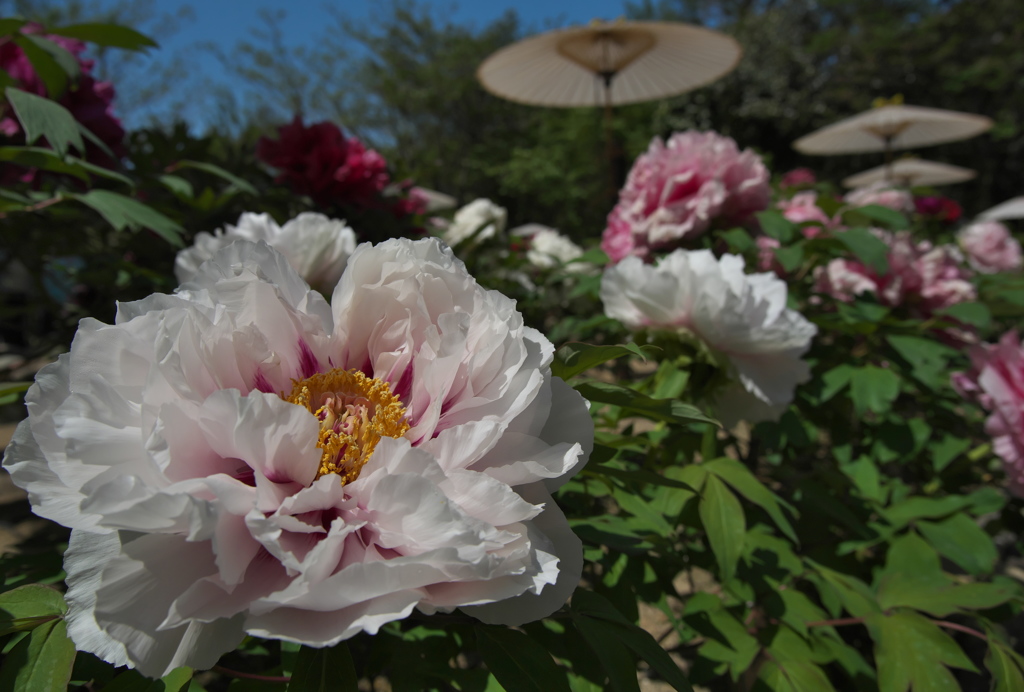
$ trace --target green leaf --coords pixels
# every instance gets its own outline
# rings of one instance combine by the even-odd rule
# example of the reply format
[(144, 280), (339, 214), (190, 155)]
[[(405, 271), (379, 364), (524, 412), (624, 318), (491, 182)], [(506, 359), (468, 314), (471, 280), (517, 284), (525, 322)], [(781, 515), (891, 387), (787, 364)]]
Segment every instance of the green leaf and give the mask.
[[(190, 689), (193, 671), (188, 667), (180, 667), (174, 669), (166, 675), (156, 680), (148, 678), (133, 670), (129, 670), (122, 673), (109, 683), (102, 687), (102, 692), (185, 692)], [(280, 689), (280, 685), (276, 685), (274, 689)], [(232, 685), (231, 690), (236, 686)]]
[(175, 194), (182, 197), (189, 198), (194, 197), (194, 191), (193, 187), (189, 181), (178, 176), (168, 174), (159, 176), (158, 179), (161, 183)]
[(30, 145), (41, 137), (45, 137), (50, 146), (62, 157), (67, 154), (69, 145), (81, 152), (86, 150), (76, 121), (69, 111), (62, 106), (45, 98), (9, 86), (5, 91), (5, 95), (12, 106), (25, 132), (26, 144)]
[(700, 517), (709, 540), (710, 546), (722, 573), (722, 581), (732, 580), (739, 559), (743, 552), (743, 545), (746, 532), (745, 516), (739, 501), (735, 496), (716, 475), (708, 475), (698, 507)]
[(253, 195), (258, 195), (257, 190), (247, 181), (227, 171), (220, 167), (210, 163), (187, 160), (183, 160), (176, 164), (176, 168), (190, 168), (203, 171), (214, 175), (227, 181), (243, 192)]
[(819, 402), (824, 403), (830, 400), (848, 385), (855, 368), (849, 365), (843, 364), (826, 371), (821, 378), (823, 384), (819, 397)]
[(740, 254), (744, 254), (752, 250), (756, 247), (756, 243), (747, 231), (741, 228), (733, 228), (719, 233), (719, 236), (726, 240), (731, 251)]
[(880, 692), (906, 692), (910, 687), (916, 692), (959, 692), (960, 686), (946, 665), (976, 672), (975, 667), (956, 643), (927, 618), (909, 611), (899, 611), (890, 615), (876, 614), (867, 617), (866, 623), (874, 641)]
[(852, 480), (863, 498), (880, 503), (885, 501), (885, 492), (881, 484), (881, 476), (875, 463), (871, 458), (863, 455), (852, 462), (840, 465), (840, 469)]
[[(725, 481), (748, 500), (765, 510), (776, 524), (794, 543), (799, 544), (799, 540), (796, 533), (781, 509), (779, 499), (745, 466), (738, 460), (722, 457), (703, 464), (704, 468), (713, 473)], [(795, 509), (787, 505), (788, 509), (796, 515)]]
[(909, 227), (909, 221), (905, 215), (890, 208), (879, 205), (865, 205), (867, 206), (857, 207), (855, 211), (871, 220), (879, 222), (884, 225), (893, 230), (901, 230)]
[(889, 271), (888, 258), (889, 249), (886, 243), (864, 228), (853, 228), (846, 231), (834, 233), (836, 237), (865, 265), (884, 275)]
[(967, 514), (959, 513), (939, 522), (920, 521), (916, 522), (916, 527), (938, 552), (958, 565), (971, 574), (978, 575), (991, 572), (998, 557), (997, 549), (991, 537), (983, 530)]
[(549, 690), (556, 692), (570, 692), (565, 672), (555, 664), (549, 652), (540, 644), (525, 634), (505, 627), (478, 625), (475, 628), (479, 653), (490, 671), (506, 690), (545, 692)]
[(820, 585), (826, 585), (833, 590), (846, 610), (855, 617), (863, 617), (881, 611), (872, 591), (865, 583), (855, 577), (837, 572), (809, 561), (821, 579)]
[(656, 349), (652, 347), (641, 347), (634, 343), (609, 346), (597, 346), (581, 343), (569, 343), (564, 345), (557, 350), (551, 366), (552, 374), (566, 380), (589, 369), (603, 364), (608, 361), (632, 355), (637, 356), (646, 361)]
[(1018, 692), (1024, 689), (1024, 657), (1006, 647), (989, 633), (989, 648), (985, 660), (986, 668), (991, 672), (994, 684), (992, 692)]
[(287, 688), (287, 692), (356, 692), (358, 688), (358, 680), (353, 660), (346, 643), (343, 642), (332, 647), (319, 649), (304, 646), (300, 649), (292, 676)]
[(60, 28), (53, 28), (47, 29), (50, 33), (78, 39), (99, 45), (137, 51), (158, 47), (157, 43), (150, 38), (131, 28), (112, 24), (96, 23), (84, 23)]
[(54, 619), (35, 628), (7, 653), (0, 668), (0, 689), (16, 692), (66, 692), (71, 675), (76, 654), (75, 644), (67, 637), (66, 625), (63, 619)]
[(822, 692), (835, 691), (833, 687), (822, 669), (818, 666), (808, 661), (794, 660), (787, 660), (779, 662), (769, 660), (762, 665), (757, 683), (751, 688), (753, 692)]
[(921, 518), (930, 519), (944, 517), (971, 505), (972, 501), (969, 496), (951, 495), (940, 498), (935, 498), (916, 496), (911, 497), (900, 503), (892, 505), (882, 511), (884, 518), (897, 530), (905, 526), (910, 522)]
[[(577, 589), (572, 598), (571, 607), (574, 623), (589, 643), (585, 629), (603, 630), (618, 642), (620, 650), (624, 644), (631, 649), (677, 690), (692, 692), (692, 688), (676, 664), (668, 654), (648, 632), (629, 621), (604, 597), (584, 589)], [(635, 689), (636, 676), (634, 667), (632, 673), (634, 685), (627, 689)]]
[(949, 377), (947, 370), (949, 359), (959, 355), (958, 351), (936, 341), (913, 336), (897, 335), (890, 335), (886, 339), (896, 352), (910, 364), (913, 375), (929, 386), (935, 389), (948, 383)]
[(21, 27), (28, 23), (27, 20), (11, 18), (0, 19), (0, 36), (7, 36), (17, 33)]
[(933, 467), (936, 472), (940, 472), (944, 469), (971, 446), (970, 439), (947, 434), (939, 440), (929, 445), (930, 456)]
[(959, 322), (982, 329), (988, 328), (991, 322), (992, 317), (991, 312), (985, 304), (976, 302), (965, 302), (955, 304), (943, 309), (935, 311), (935, 315), (941, 315), (949, 317)]
[(791, 222), (780, 212), (776, 210), (768, 210), (755, 214), (758, 220), (764, 233), (771, 237), (776, 239), (785, 244), (791, 241), (795, 235), (797, 230), (796, 225)]
[(653, 509), (642, 497), (627, 491), (616, 489), (614, 495), (616, 501), (622, 509), (632, 515), (637, 521), (637, 528), (646, 529), (659, 535), (665, 537), (671, 536), (674, 532), (673, 528), (663, 516)]
[(73, 165), (95, 175), (120, 182), (130, 187), (135, 188), (135, 183), (131, 179), (124, 175), (117, 172), (82, 159), (70, 155), (64, 158), (68, 164)]
[(32, 386), (33, 382), (16, 382), (12, 383), (6, 383), (0, 384), (0, 405), (4, 405), (19, 400), (23, 392), (27, 391)]
[(92, 190), (84, 194), (66, 195), (70, 198), (76, 199), (99, 212), (116, 230), (127, 228), (149, 228), (176, 247), (182, 247), (181, 226), (162, 214), (134, 199), (105, 190)]
[(855, 370), (851, 374), (851, 396), (857, 414), (862, 414), (869, 410), (878, 413), (885, 413), (899, 394), (900, 378), (890, 370), (870, 365)]
[(69, 80), (76, 80), (81, 72), (77, 58), (66, 49), (50, 40), (37, 35), (19, 34), (12, 41), (20, 47), (45, 85), (48, 97), (52, 100), (58, 100), (67, 90)]
[(680, 424), (699, 422), (718, 424), (715, 420), (703, 414), (695, 407), (674, 399), (654, 399), (629, 388), (614, 384), (594, 381), (578, 384), (574, 388), (590, 402), (616, 405), (627, 411), (639, 414), (653, 419)]
[(804, 260), (804, 248), (802, 243), (798, 243), (787, 247), (774, 248), (773, 252), (783, 269), (787, 272), (792, 272), (801, 266)]
[[(50, 621), (63, 617), (67, 610), (62, 594), (54, 588), (38, 584), (28, 584), (0, 594), (0, 636), (14, 632), (28, 630)], [(14, 389), (25, 383), (19, 383), (10, 388)]]

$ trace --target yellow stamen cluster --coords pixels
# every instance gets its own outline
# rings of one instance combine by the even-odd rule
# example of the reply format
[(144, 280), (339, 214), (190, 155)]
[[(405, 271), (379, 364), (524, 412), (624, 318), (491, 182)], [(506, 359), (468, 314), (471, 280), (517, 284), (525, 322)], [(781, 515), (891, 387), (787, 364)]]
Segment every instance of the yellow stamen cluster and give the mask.
[(368, 377), (358, 370), (336, 369), (301, 380), (295, 380), (291, 394), (283, 398), (288, 402), (304, 407), (321, 422), (317, 446), (323, 451), (317, 477), (330, 473), (340, 475), (343, 485), (356, 480), (382, 437), (400, 438), (410, 427), (405, 418), (405, 408), (385, 381)]

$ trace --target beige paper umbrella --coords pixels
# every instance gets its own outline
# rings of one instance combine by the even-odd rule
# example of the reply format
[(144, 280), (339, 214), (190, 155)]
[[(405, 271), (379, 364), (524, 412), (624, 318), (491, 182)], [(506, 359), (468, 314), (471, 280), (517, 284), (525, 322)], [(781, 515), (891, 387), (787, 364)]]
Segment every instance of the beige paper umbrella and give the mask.
[(738, 63), (743, 51), (734, 39), (718, 32), (682, 23), (664, 22), (595, 22), (587, 26), (549, 32), (528, 38), (499, 50), (484, 61), (477, 71), (477, 77), (485, 89), (502, 98), (530, 105), (560, 107), (612, 106), (646, 101), (682, 93), (710, 83), (731, 71)]
[(900, 159), (888, 165), (879, 166), (846, 178), (841, 182), (848, 188), (864, 187), (877, 182), (887, 181), (906, 187), (921, 185), (942, 185), (958, 183), (972, 179), (977, 175), (974, 170), (932, 161), (910, 157)]
[(802, 153), (815, 155), (847, 154), (886, 151), (888, 156), (890, 151), (929, 146), (971, 138), (993, 127), (993, 120), (983, 116), (940, 109), (902, 105), (883, 105), (818, 130), (795, 141), (792, 146)]
[(1024, 218), (1024, 195), (1008, 200), (981, 213), (978, 218), (986, 221), (1019, 219)]

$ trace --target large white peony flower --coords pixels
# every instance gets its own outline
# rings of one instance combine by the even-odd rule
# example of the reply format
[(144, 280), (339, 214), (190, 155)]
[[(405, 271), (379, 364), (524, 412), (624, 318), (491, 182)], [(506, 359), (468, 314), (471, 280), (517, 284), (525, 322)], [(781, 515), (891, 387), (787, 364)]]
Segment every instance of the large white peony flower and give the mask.
[(394, 240), (356, 249), (329, 305), (267, 244), (238, 241), (221, 250), (175, 293), (120, 305), (114, 325), (84, 319), (68, 354), (41, 371), (27, 398), (29, 418), (20, 424), (4, 461), (15, 482), (28, 491), (36, 513), (73, 528), (66, 564), (69, 633), (79, 648), (156, 677), (181, 664), (206, 669), (248, 633), (323, 647), (411, 614), (462, 609), (485, 622), (516, 624), (546, 616), (563, 604), (580, 579), (583, 549), (549, 494), (587, 461), (594, 432), (584, 399), (550, 373), (553, 345), (523, 322), (511, 299), (480, 287), (451, 252), (436, 240)]
[(718, 259), (708, 250), (675, 250), (654, 266), (645, 264), (638, 257), (629, 257), (605, 270), (602, 280), (601, 294), (606, 314), (633, 330), (646, 329), (675, 331), (698, 338), (716, 353), (726, 358), (738, 385), (720, 392), (715, 402), (719, 417), (728, 424), (741, 419), (751, 422), (778, 417), (792, 400), (795, 387), (809, 378), (809, 366), (801, 359), (818, 329), (797, 312), (786, 307), (787, 291), (786, 284), (771, 273), (745, 274), (742, 257), (727, 254)]
[(330, 293), (338, 282), (349, 258), (356, 246), (355, 232), (343, 221), (331, 219), (319, 213), (305, 212), (280, 227), (269, 214), (246, 213), (241, 214), (236, 226), (229, 225), (213, 233), (198, 232), (192, 246), (178, 252), (175, 262), (175, 273), (179, 283), (185, 283), (195, 277), (203, 263), (213, 257), (220, 249), (237, 240), (264, 241), (284, 255), (290, 264), (307, 283), (324, 293)]

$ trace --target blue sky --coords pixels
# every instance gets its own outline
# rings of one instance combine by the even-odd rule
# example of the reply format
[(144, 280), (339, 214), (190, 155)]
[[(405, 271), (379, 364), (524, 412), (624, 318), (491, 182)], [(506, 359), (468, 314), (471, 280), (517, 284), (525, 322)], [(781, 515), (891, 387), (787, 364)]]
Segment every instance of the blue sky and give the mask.
[[(285, 42), (290, 45), (301, 45), (316, 36), (326, 25), (334, 24), (324, 0), (156, 0), (154, 4), (159, 11), (173, 14), (185, 5), (191, 9), (192, 19), (183, 20), (175, 34), (161, 40), (161, 48), (151, 56), (155, 62), (177, 55), (187, 55), (204, 75), (214, 82), (230, 83), (222, 64), (208, 52), (198, 48), (205, 43), (214, 43), (227, 50), (263, 26), (259, 15), (260, 9), (283, 10), (285, 14), (281, 26)], [(418, 0), (421, 5), (429, 5), (442, 16), (450, 16), (454, 22), (475, 27), (484, 27), (513, 7), (518, 13), (524, 25), (538, 31), (586, 23), (595, 18), (612, 19), (625, 14), (625, 0), (538, 0), (500, 1), (430, 2)], [(372, 18), (380, 7), (389, 7), (388, 1), (340, 0), (329, 5), (359, 21)], [(196, 129), (203, 130), (202, 108), (198, 107), (191, 113), (181, 113)], [(131, 114), (122, 112), (129, 127), (140, 124)], [(103, 5), (110, 0), (99, 0)]]

